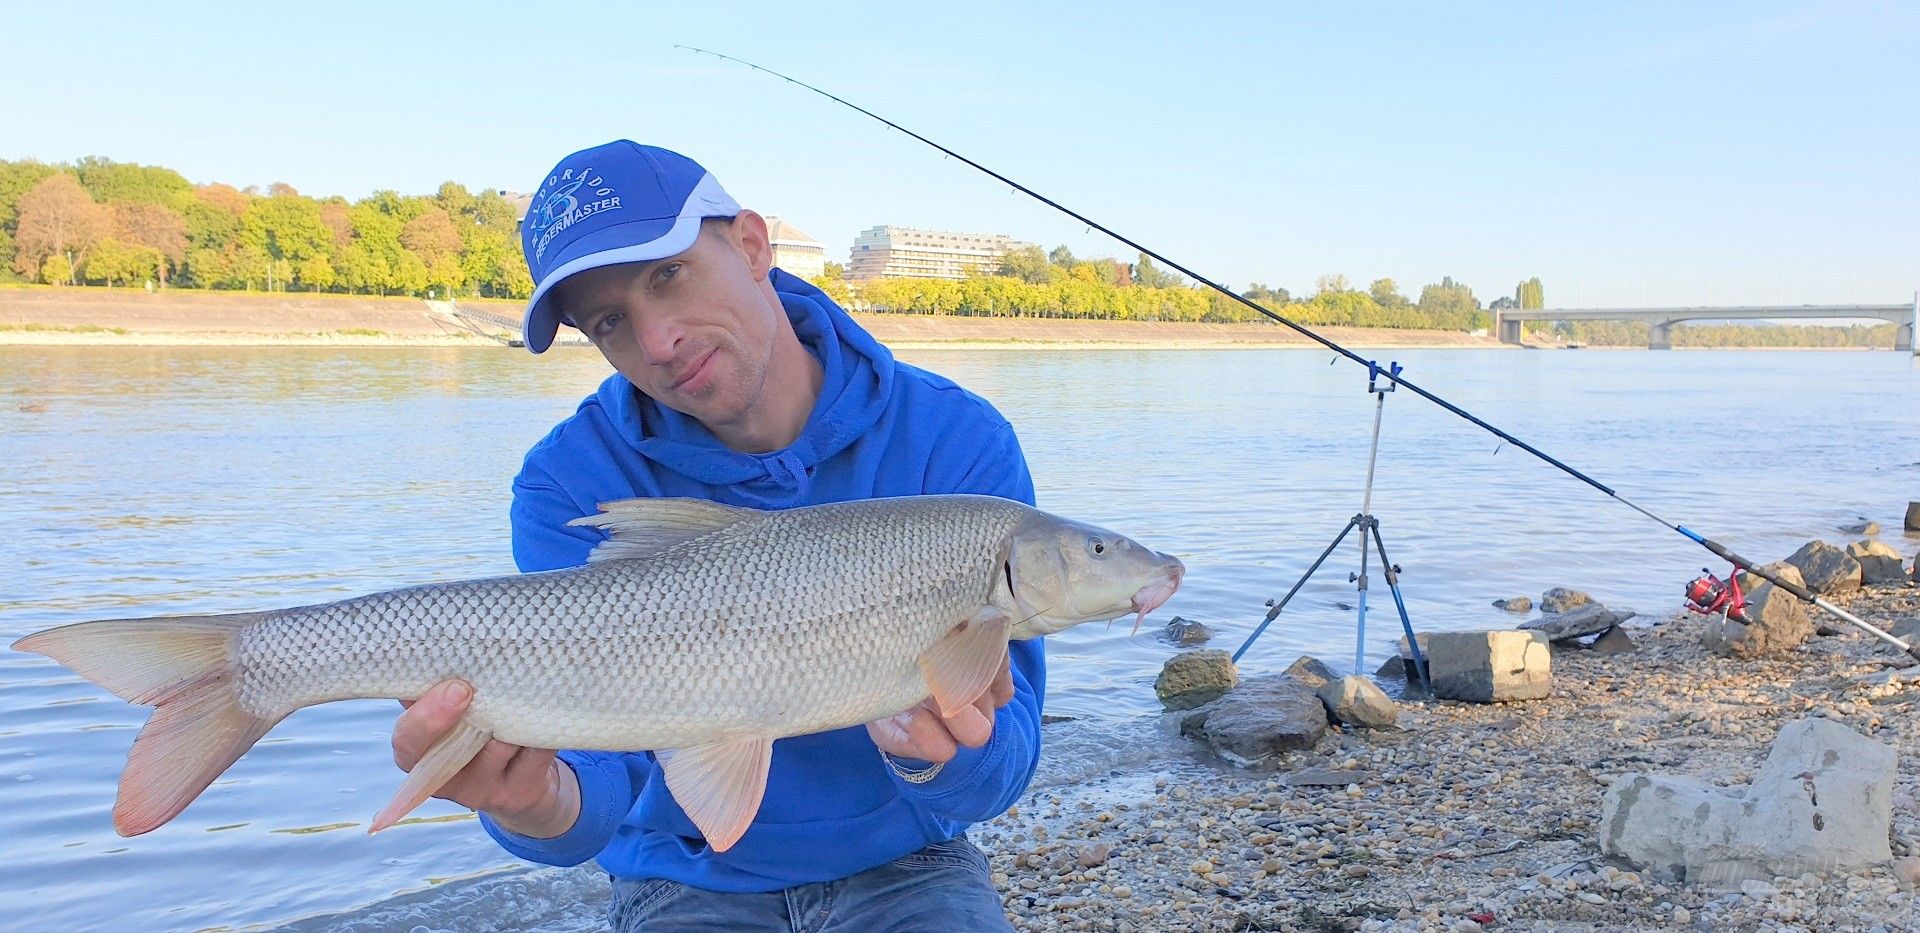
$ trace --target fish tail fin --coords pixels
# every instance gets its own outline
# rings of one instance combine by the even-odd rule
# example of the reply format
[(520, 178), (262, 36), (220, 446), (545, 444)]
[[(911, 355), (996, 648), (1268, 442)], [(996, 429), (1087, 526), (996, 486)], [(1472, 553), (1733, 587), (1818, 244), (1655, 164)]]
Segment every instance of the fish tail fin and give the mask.
[(13, 643), (13, 649), (46, 655), (129, 702), (157, 707), (135, 740), (122, 776), (113, 818), (117, 833), (127, 837), (151, 831), (173, 818), (285, 715), (255, 715), (239, 706), (239, 678), (233, 662), (234, 642), (240, 632), (264, 619), (265, 612), (218, 616), (181, 616), (79, 623), (36, 633)]

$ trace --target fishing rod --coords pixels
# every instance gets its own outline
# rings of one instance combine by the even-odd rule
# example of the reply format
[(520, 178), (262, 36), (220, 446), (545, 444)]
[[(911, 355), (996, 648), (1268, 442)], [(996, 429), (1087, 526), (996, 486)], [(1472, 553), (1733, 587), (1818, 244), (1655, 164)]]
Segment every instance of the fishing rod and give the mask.
[(1651, 511), (1591, 477), (1400, 375), (1398, 371), (1391, 372), (1319, 333), (1241, 295), (1190, 268), (938, 142), (820, 88), (774, 70), (726, 54), (678, 44), (674, 47), (740, 64), (816, 93), (911, 137), (1087, 225), (1239, 303), (1408, 390), (1522, 450), (1703, 547), (1727, 561), (1850, 624), (1901, 649), (1916, 660), (1920, 660), (1920, 639), (1911, 645), (1830, 602), (1801, 585), (1782, 578), (1739, 555), (1723, 545)]

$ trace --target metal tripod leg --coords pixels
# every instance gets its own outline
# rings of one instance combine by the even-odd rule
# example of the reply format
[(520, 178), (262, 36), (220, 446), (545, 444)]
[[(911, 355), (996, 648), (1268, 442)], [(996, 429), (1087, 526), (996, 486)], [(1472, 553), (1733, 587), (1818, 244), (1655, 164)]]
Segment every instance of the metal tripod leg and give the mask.
[(1399, 568), (1390, 561), (1384, 549), (1384, 544), (1381, 538), (1377, 519), (1370, 519), (1369, 527), (1383, 567), (1383, 572), (1392, 593), (1403, 629), (1412, 654), (1422, 687), (1431, 695), (1432, 691), (1429, 667), (1412, 628), (1398, 582)]
[[(1232, 656), (1232, 660), (1237, 663), (1242, 656), (1280, 614), (1286, 605), (1333, 552), (1349, 533), (1360, 523), (1361, 517), (1356, 515), (1317, 558), (1282, 599), (1272, 604), (1270, 610), (1262, 621)], [(1364, 546), (1365, 532), (1361, 539)]]

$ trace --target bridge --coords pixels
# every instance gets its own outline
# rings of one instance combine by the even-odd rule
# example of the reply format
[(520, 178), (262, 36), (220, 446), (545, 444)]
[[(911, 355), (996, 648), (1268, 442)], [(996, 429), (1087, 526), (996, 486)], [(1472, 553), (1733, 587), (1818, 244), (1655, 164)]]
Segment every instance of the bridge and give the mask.
[(1520, 344), (1523, 321), (1583, 321), (1602, 320), (1641, 321), (1649, 324), (1649, 349), (1672, 349), (1672, 326), (1690, 320), (1786, 319), (1880, 319), (1896, 324), (1895, 351), (1916, 352), (1915, 334), (1920, 325), (1920, 293), (1911, 304), (1818, 306), (1811, 305), (1586, 309), (1503, 309), (1495, 312), (1495, 333), (1503, 343)]

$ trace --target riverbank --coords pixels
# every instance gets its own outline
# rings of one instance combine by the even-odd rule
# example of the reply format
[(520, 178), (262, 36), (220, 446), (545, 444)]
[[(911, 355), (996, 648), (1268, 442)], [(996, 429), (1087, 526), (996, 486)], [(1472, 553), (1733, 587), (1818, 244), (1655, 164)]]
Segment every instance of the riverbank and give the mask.
[[(1095, 802), (1057, 791), (994, 822), (981, 836), (1023, 929), (1698, 930), (1920, 930), (1915, 879), (1897, 877), (1891, 866), (1778, 879), (1746, 895), (1663, 883), (1601, 857), (1595, 838), (1607, 784), (1628, 771), (1686, 774), (1723, 787), (1748, 782), (1782, 726), (1808, 716), (1827, 717), (1895, 748), (1899, 758), (1893, 801), (1895, 857), (1920, 857), (1920, 669), (1878, 641), (1855, 635), (1816, 638), (1784, 658), (1755, 662), (1720, 659), (1701, 648), (1699, 617), (1682, 615), (1631, 631), (1638, 650), (1614, 656), (1579, 649), (1554, 653), (1552, 697), (1532, 703), (1480, 705), (1447, 702), (1402, 704), (1401, 732), (1336, 736), (1281, 761), (1272, 773), (1174, 771), (1157, 776), (1153, 795)], [(1920, 615), (1920, 590), (1907, 586), (1864, 591), (1849, 601), (1851, 610), (1883, 628)], [(1326, 768), (1352, 776), (1344, 786), (1288, 787), (1286, 774)]]
[[(499, 346), (506, 333), (478, 334), (416, 299), (316, 294), (282, 294), (175, 291), (151, 293), (136, 289), (0, 287), (0, 345), (283, 346)], [(981, 349), (1208, 349), (1308, 347), (1319, 346), (1282, 326), (1263, 323), (1226, 324), (960, 317), (939, 315), (855, 314), (854, 318), (884, 344), (903, 350), (954, 347)], [(1317, 329), (1328, 338), (1352, 347), (1427, 347), (1500, 348), (1496, 339), (1448, 331), (1328, 327)], [(517, 318), (524, 305), (514, 301), (462, 300), (461, 304), (504, 317)]]
[[(1403, 703), (1398, 732), (1338, 734), (1255, 771), (1223, 767), (1153, 723), (1053, 723), (1035, 788), (1007, 814), (973, 830), (1018, 930), (1201, 930), (1534, 931), (1701, 930), (1909, 931), (1920, 929), (1920, 893), (1889, 866), (1778, 879), (1755, 893), (1723, 893), (1659, 881), (1603, 858), (1594, 841), (1607, 784), (1628, 771), (1690, 774), (1722, 787), (1749, 781), (1781, 726), (1811, 715), (1843, 723), (1898, 750), (1892, 846), (1897, 858), (1920, 857), (1920, 669), (1865, 636), (1818, 637), (1784, 658), (1755, 662), (1720, 659), (1700, 647), (1700, 617), (1684, 614), (1631, 629), (1637, 650), (1615, 656), (1582, 649), (1555, 652), (1552, 696), (1520, 704)], [(509, 872), (405, 896), (363, 910), (294, 924), (289, 930), (367, 931), (424, 925), (432, 929), (604, 930), (605, 875), (590, 867)], [(1850, 610), (1883, 627), (1920, 615), (1920, 588), (1866, 590), (1846, 601)], [(1336, 772), (1321, 786), (1293, 786), (1289, 778), (1310, 771)], [(1061, 771), (1085, 765), (1089, 746), (1108, 749), (1103, 768)]]

